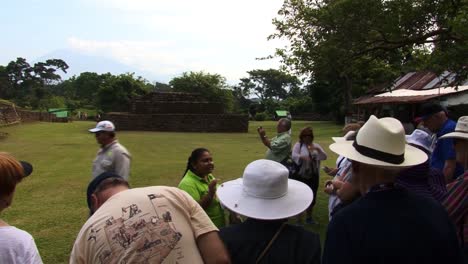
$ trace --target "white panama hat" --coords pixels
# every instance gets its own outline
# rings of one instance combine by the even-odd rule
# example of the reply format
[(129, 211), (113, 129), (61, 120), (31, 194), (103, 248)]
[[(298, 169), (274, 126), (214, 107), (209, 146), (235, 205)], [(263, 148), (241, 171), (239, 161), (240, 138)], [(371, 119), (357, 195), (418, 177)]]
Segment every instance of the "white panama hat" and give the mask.
[(401, 122), (394, 118), (383, 118), (379, 119), (372, 115), (359, 131), (355, 141), (346, 141), (334, 143), (330, 145), (330, 149), (334, 152), (339, 154), (351, 160), (371, 165), (390, 168), (404, 168), (414, 166), (423, 163), (428, 159), (427, 154), (415, 147), (406, 144), (405, 139), (405, 133)]
[(351, 140), (351, 138), (355, 137), (355, 136), (357, 132), (353, 130), (350, 130), (352, 131), (348, 131), (343, 137), (332, 137), (332, 140), (335, 142), (341, 142)]
[(217, 196), (221, 203), (230, 210), (241, 215), (251, 218), (263, 220), (270, 220), (283, 219), (297, 215), (303, 212), (311, 203), (314, 195), (311, 189), (304, 183), (294, 180), (288, 179), (289, 172), (287, 168), (280, 163), (269, 160), (261, 159), (252, 162), (247, 165), (241, 178), (221, 184), (217, 190)]
[(111, 132), (115, 131), (115, 127), (113, 123), (110, 121), (104, 120), (106, 121), (101, 121), (97, 123), (96, 127), (92, 129), (89, 129), (89, 132), (94, 133), (102, 131)]
[(455, 131), (450, 133), (448, 133), (440, 137), (440, 139), (447, 138), (455, 138), (468, 140), (468, 116), (463, 116), (459, 118), (455, 128)]

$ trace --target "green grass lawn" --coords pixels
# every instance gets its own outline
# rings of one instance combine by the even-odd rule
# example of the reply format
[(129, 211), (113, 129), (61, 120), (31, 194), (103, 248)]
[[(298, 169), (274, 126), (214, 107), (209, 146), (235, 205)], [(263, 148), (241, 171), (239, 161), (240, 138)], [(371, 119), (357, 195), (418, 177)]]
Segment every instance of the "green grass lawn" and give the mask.
[[(18, 185), (12, 206), (2, 213), (1, 218), (10, 224), (30, 232), (35, 239), (44, 263), (67, 263), (74, 239), (88, 215), (85, 196), (86, 188), (91, 178), (91, 164), (98, 148), (93, 135), (86, 131), (96, 123), (92, 122), (74, 122), (72, 123), (36, 123), (0, 128), (0, 132), (7, 132), (10, 136), (0, 140), (1, 150), (12, 153), (17, 158), (31, 162), (34, 167), (33, 175)], [(270, 139), (276, 134), (276, 122), (265, 122), (250, 122), (249, 133), (180, 133), (146, 132), (118, 132), (117, 135), (121, 143), (129, 149), (133, 156), (130, 180), (132, 187), (159, 185), (177, 186), (185, 170), (187, 159), (193, 149), (199, 147), (206, 147), (212, 152), (215, 164), (214, 176), (222, 181), (230, 180), (241, 176), (245, 166), (253, 160), (263, 158), (266, 150), (260, 141), (255, 129), (260, 125), (265, 128)], [(317, 122), (295, 121), (293, 125), (293, 142), (297, 141), (297, 135), (302, 127), (313, 126), (315, 135), (315, 142), (321, 144), (329, 155), (328, 160), (322, 164), (333, 168), (337, 156), (328, 149), (332, 136), (340, 135), (340, 127), (330, 122)], [(328, 221), (327, 210), (328, 197), (320, 187), (314, 215), (319, 224), (308, 228), (319, 233), (323, 242)], [(321, 186), (329, 177), (321, 173)]]

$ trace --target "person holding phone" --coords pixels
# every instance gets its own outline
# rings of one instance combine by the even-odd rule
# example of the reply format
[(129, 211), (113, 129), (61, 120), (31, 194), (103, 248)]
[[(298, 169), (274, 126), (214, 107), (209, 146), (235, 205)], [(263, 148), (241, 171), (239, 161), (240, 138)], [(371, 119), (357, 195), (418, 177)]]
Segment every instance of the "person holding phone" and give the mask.
[(289, 159), (290, 159), (291, 149), (291, 137), (288, 132), (291, 128), (291, 121), (286, 118), (280, 118), (277, 124), (277, 134), (274, 138), (270, 139), (266, 136), (266, 131), (260, 126), (257, 130), (258, 133), (262, 142), (268, 149), (266, 153), (265, 159), (272, 160), (280, 163), (286, 166)]

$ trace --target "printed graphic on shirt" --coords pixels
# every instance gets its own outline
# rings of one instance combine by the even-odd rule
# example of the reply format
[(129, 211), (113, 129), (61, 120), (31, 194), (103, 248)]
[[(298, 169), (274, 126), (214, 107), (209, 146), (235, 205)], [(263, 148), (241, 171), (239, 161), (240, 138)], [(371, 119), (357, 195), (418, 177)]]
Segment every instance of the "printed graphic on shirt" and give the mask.
[[(121, 208), (122, 212), (120, 218), (109, 217), (102, 226), (97, 227), (91, 226), (90, 232), (87, 241), (96, 243), (96, 237), (98, 232), (104, 232), (105, 239), (100, 243), (105, 243), (104, 248), (107, 248), (101, 252), (99, 256), (100, 263), (162, 263), (167, 256), (174, 250), (178, 259), (183, 258), (182, 251), (177, 245), (183, 235), (177, 231), (173, 223), (171, 213), (163, 203), (158, 203), (158, 198), (165, 198), (156, 194), (150, 194), (147, 199), (151, 204), (154, 211), (150, 212), (142, 212), (136, 203)], [(157, 212), (163, 212), (161, 215)], [(129, 251), (133, 254), (127, 254)]]

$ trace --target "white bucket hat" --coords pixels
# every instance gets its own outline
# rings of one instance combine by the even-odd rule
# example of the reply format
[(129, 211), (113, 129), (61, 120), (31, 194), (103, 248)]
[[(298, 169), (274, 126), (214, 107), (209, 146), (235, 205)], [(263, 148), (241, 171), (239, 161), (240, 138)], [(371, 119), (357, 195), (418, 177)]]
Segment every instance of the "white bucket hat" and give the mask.
[(432, 153), (433, 149), (433, 138), (431, 134), (430, 135), (427, 131), (420, 129), (415, 129), (411, 135), (406, 135), (406, 142), (409, 144), (413, 144), (419, 146), (423, 148), (429, 152)]
[(333, 143), (330, 147), (331, 150), (349, 159), (370, 165), (393, 168), (402, 168), (414, 166), (423, 163), (428, 159), (427, 154), (415, 147), (410, 146), (405, 143), (405, 133), (401, 122), (394, 118), (384, 118), (378, 119), (372, 115), (359, 131), (357, 135), (356, 140), (352, 142), (348, 141)]
[(455, 130), (454, 132), (448, 133), (440, 137), (440, 139), (445, 138), (455, 138), (464, 139), (468, 140), (468, 116), (463, 116), (459, 118), (455, 128)]
[(341, 142), (351, 140), (351, 138), (355, 137), (355, 136), (357, 132), (353, 130), (350, 130), (352, 131), (348, 131), (343, 137), (332, 137), (332, 140), (335, 142)]
[(311, 203), (314, 195), (311, 189), (304, 183), (294, 180), (288, 179), (289, 172), (287, 168), (278, 162), (262, 159), (254, 161), (247, 165), (241, 178), (221, 184), (217, 191), (217, 196), (221, 203), (230, 210), (241, 215), (251, 218), (265, 220), (270, 220), (283, 219), (297, 215), (303, 212)]
[(96, 127), (92, 129), (89, 129), (89, 132), (95, 133), (100, 131), (104, 131), (111, 132), (115, 131), (115, 127), (113, 123), (110, 121), (104, 120), (106, 121), (101, 121), (97, 123)]

